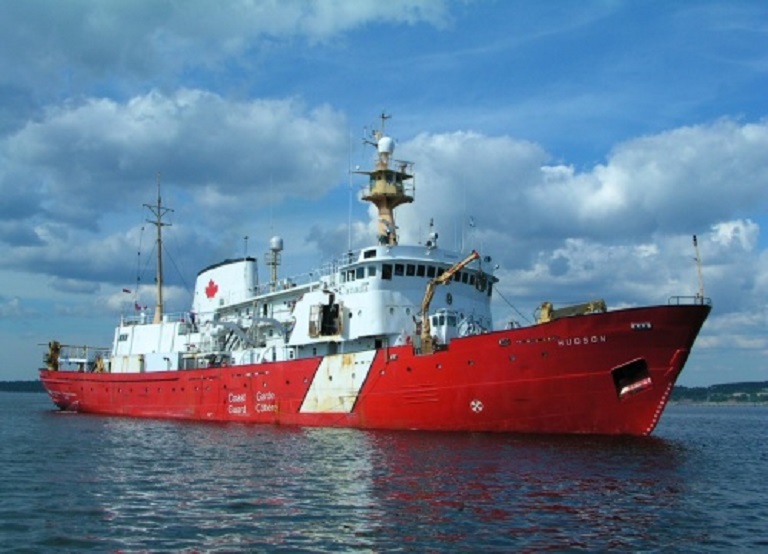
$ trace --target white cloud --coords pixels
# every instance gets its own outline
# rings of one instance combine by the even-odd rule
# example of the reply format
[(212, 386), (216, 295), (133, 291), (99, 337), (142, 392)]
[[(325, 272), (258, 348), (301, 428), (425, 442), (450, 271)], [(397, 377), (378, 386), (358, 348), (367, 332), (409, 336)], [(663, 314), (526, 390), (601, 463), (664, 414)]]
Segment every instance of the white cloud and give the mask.
[[(115, 293), (145, 270), (151, 253), (152, 228), (142, 229), (141, 205), (154, 198), (156, 173), (162, 173), (163, 200), (174, 209), (167, 248), (188, 279), (202, 266), (243, 252), (245, 235), (259, 257), (273, 233), (285, 237), (284, 273), (306, 271), (318, 263), (374, 237), (366, 206), (347, 200), (348, 126), (382, 108), (396, 112), (391, 129), (411, 134), (395, 155), (416, 162), (416, 202), (397, 211), (401, 242), (423, 242), (433, 218), (444, 247), (480, 248), (501, 265), (500, 292), (528, 310), (544, 300), (566, 303), (604, 295), (612, 306), (665, 301), (667, 295), (697, 291), (690, 235), (699, 235), (706, 292), (716, 304), (700, 342), (713, 354), (736, 344), (751, 353), (760, 352), (766, 321), (750, 315), (767, 311), (768, 273), (764, 207), (768, 198), (768, 124), (764, 110), (765, 31), (757, 26), (766, 9), (721, 3), (665, 10), (598, 4), (552, 11), (551, 7), (413, 0), (248, 1), (213, 4), (205, 0), (116, 2), (34, 0), (0, 3), (0, 269), (0, 282), (9, 298), (3, 312), (8, 318), (52, 311), (54, 301), (60, 314), (114, 314), (124, 299)], [(186, 303), (181, 280), (170, 276), (172, 302)], [(72, 332), (63, 319), (45, 325)]]
[(163, 80), (165, 75), (177, 75), (191, 68), (221, 65), (260, 47), (269, 49), (271, 40), (288, 40), (296, 37), (305, 38), (311, 43), (328, 40), (336, 35), (373, 22), (414, 25), (418, 22), (441, 27), (449, 21), (447, 5), (441, 0), (400, 0), (385, 2), (373, 0), (307, 2), (302, 0), (225, 2), (214, 5), (204, 0), (188, 0), (181, 4), (143, 0), (120, 2), (31, 0), (26, 2), (7, 2), (0, 4), (0, 47), (15, 56), (0, 56), (0, 81), (37, 86), (43, 76), (61, 86), (76, 86), (78, 80), (104, 79), (117, 69), (136, 78), (154, 77)]
[[(425, 238), (429, 217), (435, 217), (445, 247), (464, 243), (465, 247), (480, 247), (500, 264), (498, 291), (528, 317), (541, 302), (549, 299), (561, 304), (605, 297), (611, 307), (663, 303), (673, 296), (694, 296), (699, 288), (691, 236), (698, 233), (706, 295), (714, 298), (715, 308), (709, 324), (715, 333), (720, 324), (735, 334), (730, 338), (702, 339), (702, 347), (720, 348), (724, 341), (747, 349), (764, 348), (765, 317), (737, 326), (733, 315), (766, 309), (767, 253), (760, 250), (760, 226), (750, 219), (732, 216), (750, 213), (756, 203), (765, 198), (768, 160), (757, 153), (768, 150), (768, 122), (744, 123), (722, 120), (710, 124), (684, 128), (629, 141), (617, 147), (605, 163), (580, 171), (566, 165), (543, 165), (549, 157), (539, 146), (505, 137), (489, 137), (474, 133), (422, 135), (400, 146), (396, 155), (417, 161), (416, 205), (400, 208), (397, 221), (403, 235), (412, 241)], [(500, 322), (508, 320), (513, 310), (497, 299), (497, 316)], [(478, 228), (466, 225), (471, 214)]]
[(233, 208), (242, 211), (248, 204), (258, 206), (265, 197), (274, 202), (287, 195), (317, 196), (335, 184), (340, 173), (346, 144), (342, 116), (328, 107), (320, 107), (307, 112), (299, 101), (287, 100), (229, 101), (213, 93), (186, 89), (169, 96), (154, 91), (122, 103), (107, 99), (90, 99), (75, 105), (69, 104), (49, 109), (44, 119), (30, 123), (0, 143), (0, 155), (6, 160), (8, 169), (0, 178), (0, 189), (18, 197), (18, 186), (37, 199), (38, 207), (73, 225), (94, 227), (108, 214), (123, 210), (127, 200), (137, 200), (139, 190), (145, 199), (158, 170), (171, 183), (188, 191), (200, 206), (200, 213), (216, 214), (215, 208), (226, 207), (231, 218)]
[(20, 298), (16, 297), (9, 298), (5, 297), (0, 297), (0, 319), (26, 317), (32, 315), (36, 315), (34, 311), (24, 306)]

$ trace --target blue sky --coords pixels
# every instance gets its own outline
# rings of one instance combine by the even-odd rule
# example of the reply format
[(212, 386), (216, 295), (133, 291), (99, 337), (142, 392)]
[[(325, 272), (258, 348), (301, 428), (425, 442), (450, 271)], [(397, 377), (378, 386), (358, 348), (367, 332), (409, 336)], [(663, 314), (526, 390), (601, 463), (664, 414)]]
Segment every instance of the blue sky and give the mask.
[(135, 0), (122, 2), (32, 0), (0, 3), (0, 345), (5, 353), (0, 379), (34, 378), (47, 340), (108, 346), (118, 315), (134, 303), (121, 289), (135, 289), (140, 303), (152, 305), (152, 233), (141, 205), (154, 200), (157, 173), (161, 173), (164, 200), (175, 209), (168, 235), (168, 309), (186, 310), (197, 270), (245, 251), (262, 258), (274, 233), (284, 237), (283, 274), (308, 272), (351, 246), (365, 245), (373, 239), (372, 212), (354, 196), (360, 183), (348, 175), (350, 166), (369, 167), (372, 155), (360, 144), (364, 129), (375, 125), (382, 109), (394, 115), (388, 126), (398, 143), (397, 156), (416, 162), (416, 202), (397, 213), (402, 240), (420, 242), (433, 218), (445, 247), (478, 247), (495, 259), (501, 281), (494, 309), (497, 322), (527, 318), (544, 299), (559, 304), (603, 297), (611, 307), (664, 303), (670, 295), (693, 295), (698, 289), (691, 234), (699, 237), (706, 293), (715, 303), (681, 382), (690, 385), (768, 379), (768, 101), (768, 4), (763, 2), (505, 1), (246, 1), (232, 2)]

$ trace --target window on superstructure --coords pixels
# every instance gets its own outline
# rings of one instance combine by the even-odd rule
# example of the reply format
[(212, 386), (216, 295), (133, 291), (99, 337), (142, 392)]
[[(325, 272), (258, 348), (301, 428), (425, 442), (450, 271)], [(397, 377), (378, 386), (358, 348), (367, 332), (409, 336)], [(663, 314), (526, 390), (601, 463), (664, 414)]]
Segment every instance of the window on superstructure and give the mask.
[(458, 272), (453, 275), (453, 280), (457, 282), (460, 282), (461, 280), (461, 272)]
[(462, 283), (467, 284), (469, 280), (469, 274), (466, 272), (462, 272), (462, 280), (461, 278)]
[(390, 264), (383, 264), (382, 267), (382, 279), (387, 280), (391, 280), (392, 278), (392, 265)]
[(437, 267), (429, 265), (431, 266), (427, 266), (427, 277), (431, 279), (436, 277), (436, 268)]
[(455, 327), (457, 323), (457, 319), (455, 315), (448, 315), (447, 318), (447, 322), (448, 326), (450, 326)]
[(404, 274), (404, 264), (395, 264), (394, 267), (394, 275), (397, 276), (403, 276)]
[(355, 271), (353, 270), (348, 270), (347, 273), (347, 281), (350, 282), (355, 280)]
[(416, 274), (419, 277), (424, 277), (425, 275), (425, 267), (423, 264), (419, 264), (417, 267)]
[(363, 279), (365, 276), (365, 268), (363, 267), (358, 267), (356, 270), (356, 279)]
[(377, 272), (377, 266), (375, 265), (371, 265), (369, 266), (368, 267), (368, 277), (375, 277)]
[(492, 294), (493, 281), (490, 278), (488, 281), (487, 289), (487, 293), (490, 298)]
[(474, 286), (475, 282), (475, 276), (474, 274), (470, 274), (469, 277), (469, 284), (473, 286)]
[(407, 264), (406, 267), (406, 276), (415, 276), (416, 270), (416, 268), (414, 264)]
[(372, 258), (376, 257), (376, 250), (374, 249), (369, 250), (365, 251), (363, 257), (366, 259)]
[(440, 267), (438, 268), (437, 269), (437, 277), (440, 277), (445, 271), (445, 269), (441, 267)]

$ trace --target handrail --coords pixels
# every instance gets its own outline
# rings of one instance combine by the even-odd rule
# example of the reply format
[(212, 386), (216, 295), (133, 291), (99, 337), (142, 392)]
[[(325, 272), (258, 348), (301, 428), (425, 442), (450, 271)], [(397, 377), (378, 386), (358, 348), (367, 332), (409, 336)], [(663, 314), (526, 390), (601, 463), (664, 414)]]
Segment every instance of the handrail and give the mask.
[(691, 304), (696, 305), (704, 305), (711, 306), (712, 303), (711, 298), (702, 296), (697, 294), (698, 295), (694, 295), (684, 296), (685, 295), (670, 296), (668, 299), (668, 305), (687, 305)]

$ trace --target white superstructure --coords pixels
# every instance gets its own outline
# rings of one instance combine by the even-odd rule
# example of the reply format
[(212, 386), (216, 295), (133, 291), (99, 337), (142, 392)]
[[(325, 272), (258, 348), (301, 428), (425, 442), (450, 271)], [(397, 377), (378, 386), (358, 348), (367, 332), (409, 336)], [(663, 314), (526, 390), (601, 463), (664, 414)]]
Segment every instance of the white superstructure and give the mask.
[[(378, 207), (379, 229), (374, 246), (349, 252), (329, 267), (312, 271), (313, 280), (276, 277), (283, 239), (272, 236), (265, 262), (271, 268), (269, 282), (259, 284), (256, 258), (229, 259), (201, 270), (197, 276), (191, 311), (180, 314), (163, 314), (159, 321), (144, 314), (122, 319), (115, 332), (111, 355), (104, 362), (106, 372), (141, 372), (175, 370), (287, 360), (344, 353), (359, 353), (389, 346), (413, 343), (418, 350), (421, 330), (421, 308), (428, 283), (462, 261), (464, 254), (439, 248), (436, 233), (431, 232), (424, 245), (399, 245), (393, 209), (413, 200), (412, 163), (393, 161), (394, 141), (378, 131), (374, 135), (378, 155), (374, 171), (360, 173), (370, 177), (360, 196)], [(466, 264), (428, 301), (431, 333), (437, 344), (447, 344), (452, 338), (491, 330), (490, 296), (494, 279), (478, 259)], [(158, 194), (158, 204), (153, 213), (162, 213)], [(164, 224), (158, 218), (158, 230)]]

